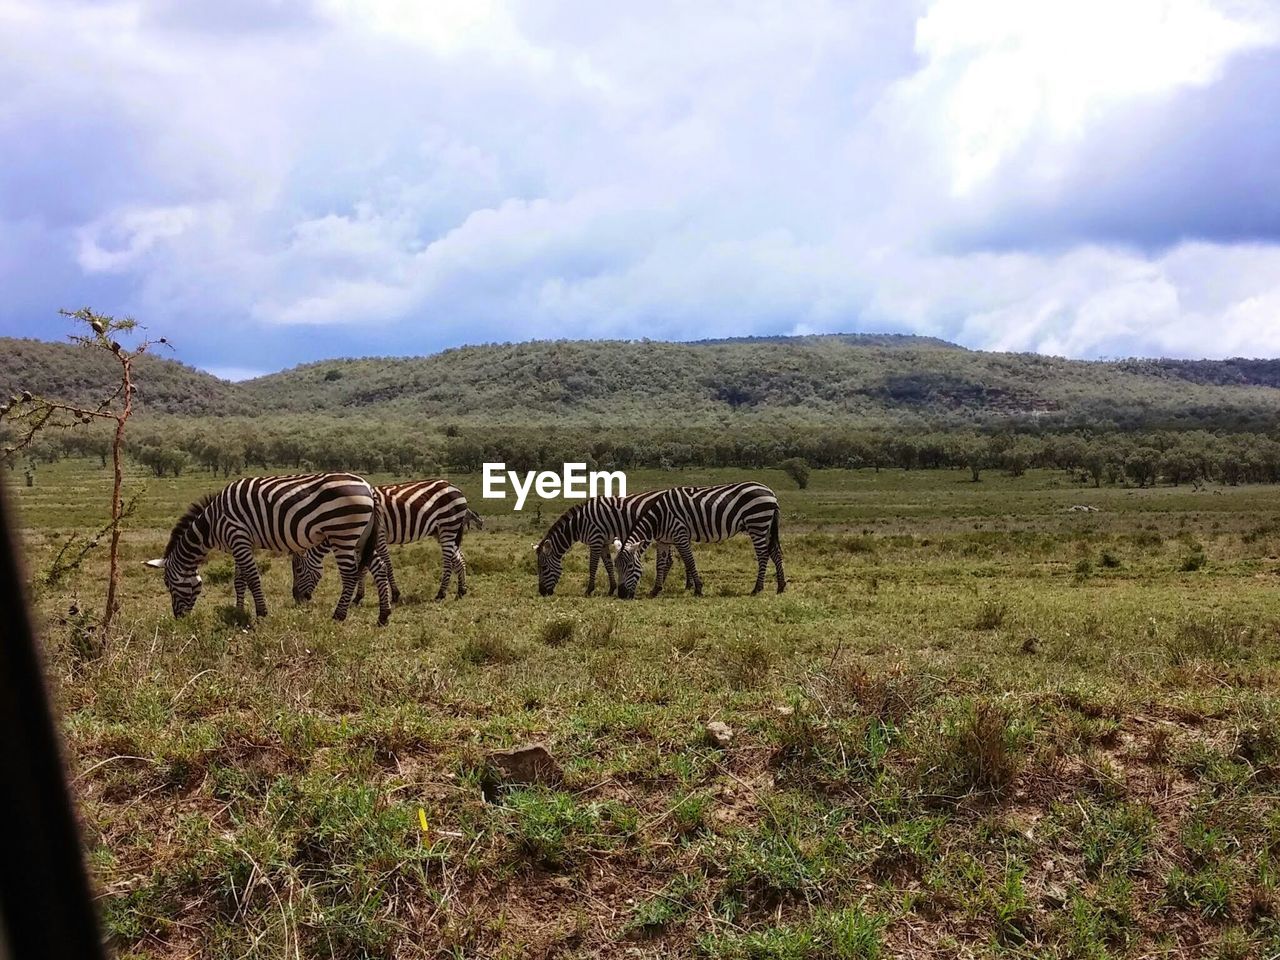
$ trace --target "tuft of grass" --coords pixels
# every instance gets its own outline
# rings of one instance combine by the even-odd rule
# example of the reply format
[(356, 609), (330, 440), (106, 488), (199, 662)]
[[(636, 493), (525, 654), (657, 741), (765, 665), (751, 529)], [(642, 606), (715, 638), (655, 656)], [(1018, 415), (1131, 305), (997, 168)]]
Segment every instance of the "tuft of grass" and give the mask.
[(529, 788), (511, 791), (507, 796), (502, 810), (504, 831), (511, 841), (516, 855), (520, 860), (541, 868), (554, 871), (572, 866), (598, 838), (599, 817), (597, 807), (580, 804), (571, 793), (543, 788)]
[(569, 642), (573, 639), (577, 626), (577, 622), (574, 618), (560, 617), (545, 622), (539, 630), (539, 638), (542, 643), (548, 646), (555, 647), (561, 646)]
[(867, 914), (857, 907), (834, 911), (816, 910), (807, 922), (773, 927), (757, 931), (728, 933), (703, 937), (698, 944), (701, 954), (714, 960), (878, 960), (883, 954), (882, 932), (883, 918)]
[(1193, 572), (1201, 570), (1207, 564), (1207, 558), (1203, 546), (1198, 543), (1193, 543), (1188, 553), (1184, 555), (1179, 568), (1181, 572)]
[(684, 873), (676, 876), (654, 895), (636, 901), (624, 930), (628, 932), (652, 936), (680, 922), (693, 911), (705, 886), (705, 877), (696, 873)]
[(1164, 899), (1166, 904), (1174, 908), (1193, 909), (1206, 919), (1220, 921), (1230, 918), (1232, 910), (1232, 885), (1223, 866), (1209, 866), (1193, 873), (1175, 867), (1166, 878)]
[(742, 689), (760, 685), (764, 683), (777, 658), (775, 649), (761, 639), (753, 638), (738, 638), (724, 645), (720, 650), (722, 669), (726, 679), (733, 688)]
[[(1085, 869), (1090, 878), (1105, 875), (1128, 875), (1137, 871), (1147, 855), (1155, 824), (1154, 814), (1148, 806), (1126, 803), (1103, 807), (1091, 802), (1084, 806), (1085, 815), (1077, 826)], [(1080, 810), (1082, 804), (1076, 804), (1071, 809)]]
[(974, 622), (974, 630), (995, 630), (1004, 624), (1008, 612), (1005, 604), (999, 601), (989, 599), (982, 601)]
[(478, 666), (509, 663), (522, 659), (522, 655), (510, 640), (495, 633), (481, 633), (467, 636), (458, 649), (459, 661)]
[(1021, 747), (1024, 738), (1008, 708), (1000, 703), (984, 699), (962, 702), (955, 712), (942, 718), (941, 737), (932, 737), (922, 745), (920, 764), (923, 780), (935, 793), (951, 796), (978, 791), (999, 795), (1012, 783), (1020, 768), (1024, 757)]

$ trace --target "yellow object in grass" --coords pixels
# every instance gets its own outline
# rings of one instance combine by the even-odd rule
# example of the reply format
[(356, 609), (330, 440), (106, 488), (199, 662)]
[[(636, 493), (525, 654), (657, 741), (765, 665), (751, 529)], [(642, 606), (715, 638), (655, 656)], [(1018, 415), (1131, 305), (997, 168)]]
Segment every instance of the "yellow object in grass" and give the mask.
[(426, 814), (424, 809), (420, 807), (418, 811), (419, 824), (423, 833), (428, 835), (429, 831), (429, 826)]

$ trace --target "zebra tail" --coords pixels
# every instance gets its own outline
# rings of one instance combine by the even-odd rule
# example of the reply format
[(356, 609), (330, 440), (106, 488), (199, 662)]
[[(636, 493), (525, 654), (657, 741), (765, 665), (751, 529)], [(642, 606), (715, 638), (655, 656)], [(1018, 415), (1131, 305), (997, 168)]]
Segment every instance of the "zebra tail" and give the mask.
[(358, 570), (362, 573), (369, 568), (376, 553), (381, 533), (380, 511), (375, 507), (370, 520), (362, 534), (360, 544), (360, 565)]
[(769, 546), (771, 551), (778, 546), (779, 542), (780, 512), (780, 508), (776, 506), (772, 514), (769, 535)]
[(473, 526), (477, 529), (484, 530), (484, 522), (480, 515), (468, 507), (466, 517), (466, 526)]

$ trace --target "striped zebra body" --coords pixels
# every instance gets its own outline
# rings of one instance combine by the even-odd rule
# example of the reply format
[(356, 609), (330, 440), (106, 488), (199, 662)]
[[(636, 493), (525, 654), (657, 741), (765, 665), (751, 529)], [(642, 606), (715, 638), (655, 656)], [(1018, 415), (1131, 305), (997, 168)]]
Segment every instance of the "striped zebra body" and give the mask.
[[(779, 594), (786, 588), (779, 534), (780, 511), (776, 495), (765, 485), (753, 481), (706, 487), (677, 487), (664, 491), (645, 505), (634, 522), (615, 545), (620, 578), (617, 593), (621, 598), (633, 598), (642, 571), (643, 555), (651, 542), (671, 544), (682, 559), (693, 581), (695, 595), (702, 595), (702, 582), (694, 564), (691, 542), (719, 542), (743, 531), (752, 539), (758, 570), (753, 595), (763, 589), (768, 562), (773, 560)], [(657, 595), (663, 587), (666, 573), (660, 562), (651, 596)]]
[[(623, 497), (595, 497), (573, 506), (559, 517), (536, 547), (539, 593), (545, 596), (552, 595), (562, 574), (564, 555), (579, 541), (589, 549), (589, 575), (586, 593), (589, 597), (594, 592), (598, 567), (603, 562), (609, 581), (609, 594), (615, 593), (617, 582), (609, 546), (634, 524), (644, 506), (663, 492), (659, 490)], [(658, 550), (659, 569), (669, 568), (673, 560), (669, 545), (660, 544)], [(686, 586), (693, 585), (686, 567)]]
[[(380, 524), (380, 536), (377, 548), (379, 558), (386, 570), (390, 585), (392, 602), (399, 602), (400, 592), (395, 580), (388, 548), (389, 544), (405, 544), (433, 536), (440, 542), (442, 555), (442, 577), (436, 600), (443, 599), (452, 576), (456, 574), (458, 597), (466, 594), (466, 568), (461, 546), (464, 531), (471, 525), (483, 528), (483, 521), (468, 506), (465, 495), (447, 480), (435, 479), (376, 486), (374, 490)], [(299, 600), (309, 600), (320, 579), (327, 548), (323, 543), (294, 559), (294, 597)], [(363, 597), (364, 587), (362, 576), (355, 597), (357, 604)]]
[(253, 553), (256, 548), (299, 555), (323, 543), (335, 553), (344, 587), (333, 618), (343, 621), (364, 567), (371, 566), (378, 586), (380, 605), (379, 623), (386, 623), (390, 612), (390, 584), (377, 553), (379, 529), (374, 493), (367, 481), (350, 473), (245, 478), (231, 483), (221, 491), (194, 503), (173, 529), (162, 560), (147, 561), (148, 565), (162, 568), (176, 617), (193, 609), (202, 585), (197, 569), (213, 548), (230, 552), (235, 562), (236, 607), (242, 608), (246, 589), (253, 595), (257, 617), (268, 615), (260, 575)]

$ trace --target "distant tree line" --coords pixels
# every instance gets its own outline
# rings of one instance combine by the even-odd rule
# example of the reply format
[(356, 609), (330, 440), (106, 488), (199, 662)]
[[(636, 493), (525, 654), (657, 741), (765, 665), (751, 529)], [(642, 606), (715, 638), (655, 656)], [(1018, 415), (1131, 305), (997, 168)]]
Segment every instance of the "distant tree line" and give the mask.
[[(422, 423), (398, 419), (283, 416), (223, 419), (167, 417), (139, 421), (129, 441), (129, 455), (159, 476), (175, 476), (194, 469), (225, 478), (247, 470), (347, 470), (405, 476), (478, 471), (485, 462), (502, 461), (515, 470), (540, 469), (571, 460), (617, 469), (766, 468), (790, 462), (788, 471), (803, 475), (803, 468), (902, 469), (953, 469), (967, 471), (973, 481), (994, 470), (1017, 476), (1032, 468), (1070, 470), (1079, 483), (1111, 484), (1280, 483), (1280, 435), (1203, 431), (1094, 432), (1090, 431), (1036, 432), (956, 430), (915, 431), (797, 427), (759, 423), (740, 428), (686, 428), (604, 424), (542, 429)], [(104, 433), (87, 428), (39, 437), (24, 453), (34, 462), (51, 462), (66, 457), (91, 457), (105, 463), (110, 441)]]

